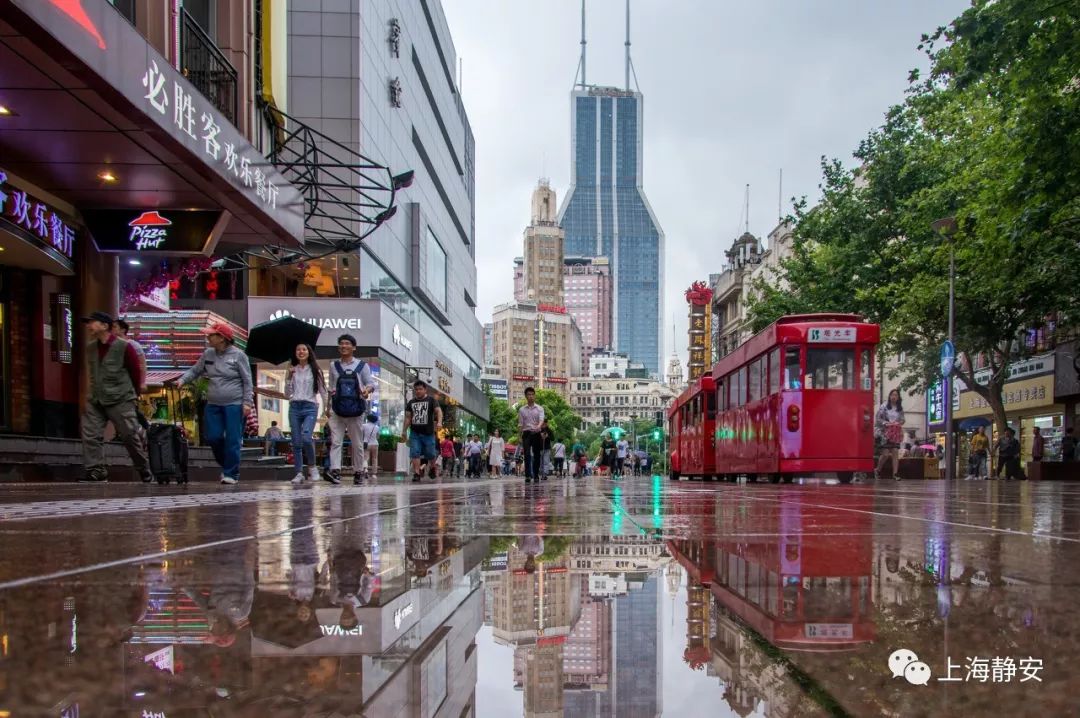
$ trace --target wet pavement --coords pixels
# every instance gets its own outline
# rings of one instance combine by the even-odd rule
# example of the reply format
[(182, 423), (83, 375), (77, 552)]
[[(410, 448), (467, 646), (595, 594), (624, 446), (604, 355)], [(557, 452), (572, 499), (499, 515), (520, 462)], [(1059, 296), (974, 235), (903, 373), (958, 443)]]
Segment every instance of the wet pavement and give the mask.
[(555, 716), (1076, 715), (1080, 710), (1072, 667), (1080, 657), (1074, 596), (1080, 557), (1080, 487), (1063, 484), (929, 481), (854, 485), (748, 485), (672, 482), (657, 478), (558, 480), (528, 486), (516, 479), (414, 484), (389, 477), (365, 486), (303, 486), (264, 482), (233, 486), (5, 485), (0, 503), (0, 716), (419, 716)]

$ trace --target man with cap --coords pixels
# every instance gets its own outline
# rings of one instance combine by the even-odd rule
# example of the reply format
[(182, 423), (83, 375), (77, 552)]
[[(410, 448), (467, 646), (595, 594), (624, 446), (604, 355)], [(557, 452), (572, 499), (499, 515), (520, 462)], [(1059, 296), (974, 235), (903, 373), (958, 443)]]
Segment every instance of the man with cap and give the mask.
[(143, 481), (150, 482), (154, 478), (150, 470), (144, 435), (137, 419), (137, 389), (143, 385), (142, 364), (136, 349), (128, 342), (110, 333), (114, 319), (104, 312), (96, 311), (82, 319), (93, 339), (86, 349), (90, 380), (88, 401), (82, 424), (82, 438), (87, 482), (106, 482), (108, 478), (103, 446), (105, 425), (112, 421), (118, 437), (124, 444)]
[(238, 481), (245, 417), (253, 411), (253, 389), (250, 362), (246, 354), (234, 345), (234, 332), (228, 324), (218, 322), (200, 331), (206, 335), (209, 346), (196, 363), (179, 378), (179, 384), (183, 386), (205, 376), (209, 379), (207, 402), (204, 413), (203, 431), (217, 462), (222, 467), (221, 484), (233, 485)]

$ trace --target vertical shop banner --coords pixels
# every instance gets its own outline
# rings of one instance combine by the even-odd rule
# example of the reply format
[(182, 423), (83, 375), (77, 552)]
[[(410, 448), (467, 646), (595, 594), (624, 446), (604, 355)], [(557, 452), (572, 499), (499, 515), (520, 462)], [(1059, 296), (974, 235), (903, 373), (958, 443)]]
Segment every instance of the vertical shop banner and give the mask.
[(710, 359), (711, 315), (711, 309), (712, 291), (702, 282), (696, 282), (684, 293), (689, 306), (688, 343), (689, 350), (688, 373), (689, 381), (693, 381), (701, 377), (705, 372)]

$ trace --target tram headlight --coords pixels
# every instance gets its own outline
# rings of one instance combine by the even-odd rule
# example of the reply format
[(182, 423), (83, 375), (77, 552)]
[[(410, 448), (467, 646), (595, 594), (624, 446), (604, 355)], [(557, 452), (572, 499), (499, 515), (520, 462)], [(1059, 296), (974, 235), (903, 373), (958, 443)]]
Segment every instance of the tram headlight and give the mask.
[(787, 430), (792, 432), (800, 430), (800, 408), (795, 405), (788, 406), (787, 417)]

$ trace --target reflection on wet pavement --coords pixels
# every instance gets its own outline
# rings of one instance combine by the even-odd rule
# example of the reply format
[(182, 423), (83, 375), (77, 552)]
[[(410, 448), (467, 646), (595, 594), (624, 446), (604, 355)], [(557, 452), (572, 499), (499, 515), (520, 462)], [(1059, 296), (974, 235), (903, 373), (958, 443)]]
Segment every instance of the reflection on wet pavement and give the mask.
[(1069, 667), (1077, 657), (1072, 591), (1080, 541), (1080, 489), (1065, 485), (984, 483), (773, 486), (674, 483), (656, 478), (552, 481), (529, 487), (515, 480), (414, 486), (389, 480), (377, 486), (286, 491), (272, 484), (237, 493), (199, 486), (166, 494), (134, 486), (68, 487), (44, 500), (28, 491), (6, 497), (0, 542), (0, 716), (546, 716), (1065, 715), (1077, 714)]

